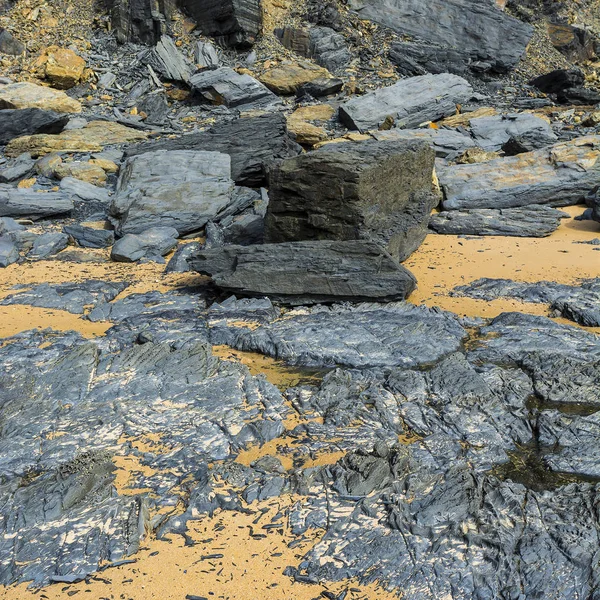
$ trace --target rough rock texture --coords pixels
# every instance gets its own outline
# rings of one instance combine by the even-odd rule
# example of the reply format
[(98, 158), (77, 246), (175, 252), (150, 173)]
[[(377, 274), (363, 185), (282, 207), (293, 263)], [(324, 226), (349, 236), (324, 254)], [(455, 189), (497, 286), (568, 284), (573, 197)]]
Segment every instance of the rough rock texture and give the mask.
[(23, 218), (35, 220), (46, 217), (66, 214), (72, 211), (74, 207), (73, 202), (68, 196), (60, 192), (37, 192), (27, 189), (17, 189), (8, 185), (0, 184), (0, 217), (5, 217)]
[(479, 61), (476, 53), (458, 50), (453, 48), (438, 46), (422, 42), (404, 42), (392, 43), (389, 53), (389, 58), (396, 67), (400, 74), (407, 76), (417, 76), (429, 74), (449, 73), (464, 75), (472, 71), (476, 72), (490, 70), (492, 66), (491, 63)]
[(187, 135), (177, 138), (144, 143), (128, 147), (127, 157), (155, 150), (202, 150), (220, 152), (231, 155), (231, 175), (238, 186), (258, 187), (266, 182), (266, 171), (269, 165), (275, 161), (300, 154), (302, 150), (300, 146), (294, 142), (287, 130), (285, 118), (280, 114), (266, 114), (258, 116), (239, 119), (213, 127), (204, 132)]
[(502, 209), (488, 209), (458, 210), (444, 211), (431, 216), (429, 227), (439, 234), (466, 235), (534, 237), (546, 237), (557, 229), (561, 220), (568, 217), (567, 213), (542, 205), (533, 205), (525, 207)]
[(5, 54), (12, 55), (16, 56), (21, 55), (26, 51), (26, 46), (16, 38), (8, 31), (0, 27), (0, 54)]
[(292, 305), (309, 304), (350, 300), (386, 302), (405, 299), (415, 288), (416, 280), (408, 270), (398, 264), (375, 244), (367, 242), (312, 241), (259, 245), (246, 247), (231, 246), (198, 252), (190, 261), (192, 268), (201, 274), (210, 275), (214, 283), (221, 289), (246, 296), (268, 297)]
[(165, 21), (171, 17), (172, 2), (168, 0), (106, 0), (106, 5), (110, 12), (112, 27), (119, 42), (124, 43), (128, 41), (153, 45), (158, 42), (165, 29)]
[(228, 155), (215, 152), (180, 150), (158, 150), (129, 158), (121, 170), (116, 194), (111, 205), (111, 217), (118, 233), (139, 233), (151, 227), (175, 227), (180, 234), (198, 231), (210, 220), (214, 219), (231, 204), (234, 184), (230, 177), (230, 159)]
[(48, 88), (25, 82), (0, 85), (0, 109), (19, 109), (36, 108), (53, 111), (61, 113), (77, 113), (81, 112), (82, 108), (81, 104), (76, 100), (71, 98), (61, 91)]
[(600, 174), (600, 136), (591, 135), (578, 138), (570, 142), (561, 143), (549, 148), (483, 163), (453, 166), (438, 169), (438, 175), (445, 197), (443, 205), (446, 210), (490, 208), (507, 208), (537, 204), (547, 204), (553, 206), (565, 206), (578, 203), (597, 185)]
[(118, 240), (113, 246), (111, 252), (111, 260), (118, 262), (136, 262), (142, 259), (153, 260), (160, 259), (174, 248), (177, 244), (177, 240), (178, 230), (172, 227), (153, 227), (140, 232), (139, 234), (128, 233)]
[(14, 241), (8, 236), (0, 235), (0, 267), (4, 268), (18, 261), (20, 257), (18, 248)]
[(379, 128), (389, 116), (396, 127), (413, 128), (425, 122), (438, 120), (456, 113), (456, 105), (466, 103), (474, 91), (466, 80), (456, 75), (446, 74), (439, 74), (408, 78), (388, 87), (379, 89), (359, 97), (353, 98), (340, 107), (339, 116), (343, 123), (352, 129), (363, 131)]
[(33, 247), (27, 255), (28, 259), (42, 260), (54, 255), (66, 248), (68, 244), (68, 237), (66, 234), (58, 232), (49, 232), (36, 237), (33, 243)]
[(302, 87), (316, 80), (332, 78), (330, 73), (325, 69), (307, 61), (295, 62), (286, 61), (265, 71), (260, 77), (260, 81), (268, 88), (275, 93), (279, 95), (290, 95), (295, 94)]
[(78, 225), (65, 226), (63, 231), (75, 241), (78, 246), (89, 248), (103, 248), (112, 246), (115, 240), (114, 233), (113, 231), (103, 229), (99, 229)]
[(167, 36), (162, 36), (160, 40), (153, 49), (149, 50), (145, 57), (142, 59), (145, 64), (149, 65), (160, 75), (167, 81), (180, 81), (185, 83), (189, 82), (192, 72), (193, 67), (177, 47), (171, 37)]
[(487, 63), (496, 71), (505, 71), (514, 67), (524, 53), (527, 45), (533, 33), (533, 28), (498, 9), (493, 2), (474, 2), (470, 0), (435, 0), (424, 2), (417, 0), (353, 0), (352, 6), (362, 18), (370, 19), (389, 27), (400, 34), (413, 36), (429, 43), (436, 44), (445, 49), (454, 49), (472, 60)]
[(13, 139), (24, 135), (43, 134), (56, 134), (61, 132), (70, 119), (67, 115), (57, 113), (53, 111), (36, 108), (19, 110), (0, 110), (0, 145), (4, 145)]
[(431, 192), (434, 151), (424, 143), (419, 141), (360, 142), (328, 145), (317, 151), (286, 160), (272, 170), (270, 177), (270, 199), (266, 222), (266, 239), (272, 242), (327, 239), (344, 240), (362, 239), (380, 243), (396, 260), (404, 260), (420, 245), (425, 236), (431, 210), (439, 201)]

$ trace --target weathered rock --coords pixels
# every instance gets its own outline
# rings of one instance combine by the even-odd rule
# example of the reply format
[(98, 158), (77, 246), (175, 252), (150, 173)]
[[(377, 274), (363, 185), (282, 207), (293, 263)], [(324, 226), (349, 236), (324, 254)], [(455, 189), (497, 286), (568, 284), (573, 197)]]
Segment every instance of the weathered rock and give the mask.
[(0, 183), (7, 183), (19, 180), (26, 177), (32, 173), (35, 162), (27, 152), (17, 158), (5, 168), (0, 169)]
[(301, 86), (297, 92), (297, 96), (302, 96), (306, 94), (315, 98), (319, 98), (336, 94), (342, 90), (344, 84), (343, 80), (333, 77), (324, 77), (315, 79)]
[(247, 74), (240, 74), (228, 67), (222, 67), (217, 69), (203, 71), (192, 76), (189, 81), (190, 86), (196, 97), (211, 104), (224, 105), (230, 108), (236, 108), (240, 110), (248, 110), (266, 107), (278, 101), (278, 97), (260, 82)]
[(18, 261), (20, 257), (18, 248), (14, 241), (9, 237), (5, 235), (0, 235), (0, 268), (4, 268)]
[(595, 90), (583, 87), (574, 88), (570, 88), (560, 91), (557, 95), (557, 100), (563, 104), (576, 105), (584, 105), (586, 106), (600, 104), (600, 93)]
[(127, 157), (157, 150), (205, 150), (229, 154), (231, 158), (231, 175), (238, 186), (258, 187), (266, 182), (266, 171), (269, 165), (278, 160), (298, 155), (303, 150), (294, 141), (287, 131), (285, 118), (280, 113), (268, 114), (240, 119), (216, 126), (204, 132), (186, 135), (179, 138), (142, 143), (128, 148)]
[(110, 12), (112, 27), (116, 34), (117, 39), (121, 44), (129, 41), (153, 45), (157, 43), (166, 29), (166, 22), (170, 19), (173, 4), (168, 0), (107, 0), (107, 6)]
[(571, 25), (555, 23), (548, 23), (548, 35), (553, 46), (573, 62), (583, 62), (587, 60), (591, 60), (596, 56), (594, 36), (588, 30)]
[(73, 203), (65, 194), (58, 192), (37, 192), (27, 189), (16, 189), (8, 185), (0, 184), (0, 217), (9, 217), (24, 218), (34, 220), (47, 217), (67, 214), (73, 210)]
[(438, 177), (445, 196), (443, 205), (446, 210), (491, 208), (497, 209), (542, 204), (553, 206), (565, 206), (578, 203), (596, 186), (600, 175), (600, 136), (591, 135), (578, 138), (572, 141), (557, 144), (549, 148), (483, 163), (438, 168)]
[(290, 62), (286, 61), (265, 71), (260, 77), (260, 81), (268, 88), (277, 94), (282, 95), (290, 95), (294, 94), (303, 86), (317, 79), (326, 79), (331, 78), (330, 73), (325, 69), (308, 62)]
[(344, 240), (369, 240), (380, 244), (397, 260), (404, 260), (420, 245), (425, 236), (431, 210), (439, 200), (431, 193), (434, 152), (425, 143), (417, 141), (361, 142), (327, 145), (317, 151), (286, 160), (273, 168), (270, 177), (270, 200), (266, 222), (266, 239), (271, 242), (327, 239)]
[(61, 132), (69, 120), (68, 116), (53, 111), (36, 108), (16, 110), (7, 109), (5, 110), (0, 110), (0, 145), (5, 145), (13, 139), (23, 135), (44, 134), (57, 134)]
[(217, 68), (221, 66), (221, 61), (217, 50), (214, 45), (206, 42), (198, 41), (194, 49), (194, 60), (197, 66), (201, 68)]
[(45, 78), (52, 82), (53, 86), (59, 89), (68, 89), (74, 87), (82, 80), (86, 66), (86, 61), (78, 55), (72, 50), (55, 46), (51, 46), (44, 50), (38, 62), (44, 62)]
[(390, 46), (389, 58), (401, 74), (407, 76), (417, 76), (429, 74), (451, 73), (462, 76), (470, 71), (483, 71), (491, 69), (491, 63), (478, 60), (477, 52), (467, 52), (447, 47), (433, 45), (429, 43), (413, 42), (396, 42)]
[(15, 56), (22, 55), (26, 50), (25, 45), (17, 39), (8, 31), (0, 27), (0, 54), (6, 54)]
[(546, 237), (556, 230), (560, 224), (561, 219), (567, 218), (568, 214), (546, 206), (533, 205), (519, 208), (459, 210), (444, 211), (431, 216), (429, 227), (440, 234), (463, 235), (501, 236), (534, 237)]
[(260, 31), (262, 20), (261, 15), (260, 0), (178, 0), (179, 6), (196, 20), (201, 30), (204, 34), (215, 38), (219, 41), (231, 46), (242, 48), (250, 46), (254, 43)]
[(188, 260), (203, 249), (203, 245), (198, 242), (192, 242), (190, 243), (179, 246), (167, 265), (164, 273), (181, 272), (188, 272), (192, 270)]
[(106, 146), (124, 144), (130, 142), (147, 139), (148, 133), (128, 127), (112, 121), (91, 121), (83, 128), (66, 130), (58, 135), (39, 134), (15, 138), (7, 145), (5, 152), (7, 156), (16, 156), (28, 151), (32, 156), (36, 157), (55, 152), (95, 152), (100, 151)]
[(515, 66), (525, 51), (533, 32), (533, 28), (501, 11), (491, 2), (478, 4), (468, 0), (435, 0), (425, 3), (418, 0), (353, 0), (352, 6), (362, 18), (370, 19), (386, 26), (401, 34), (407, 34), (428, 42), (459, 51), (475, 60), (489, 63), (494, 70), (502, 72), (510, 69)]
[(68, 237), (66, 234), (57, 232), (58, 233), (46, 233), (36, 237), (33, 243), (33, 247), (27, 255), (28, 259), (42, 260), (58, 253), (66, 248), (68, 244)]
[(73, 216), (78, 219), (83, 219), (95, 214), (99, 214), (107, 217), (111, 200), (107, 190), (71, 177), (66, 177), (60, 183), (60, 189), (74, 206), (73, 211)]
[(246, 296), (267, 297), (291, 305), (309, 304), (350, 300), (387, 302), (404, 299), (414, 290), (416, 281), (410, 272), (398, 264), (385, 252), (373, 243), (356, 241), (348, 242), (313, 241), (249, 246), (231, 246), (198, 252), (190, 261), (193, 269), (202, 274), (210, 275), (214, 283), (221, 289)]
[(570, 70), (562, 69), (556, 70), (533, 79), (530, 84), (536, 87), (546, 93), (557, 93), (569, 88), (577, 88), (582, 86), (585, 81), (585, 77), (583, 73), (580, 69), (575, 68)]
[(89, 163), (89, 162), (74, 161), (62, 163), (55, 168), (54, 174), (58, 179), (62, 179), (66, 177), (74, 178), (97, 186), (101, 186), (105, 185), (107, 178), (106, 173), (101, 167)]
[(36, 85), (31, 83), (22, 82), (5, 85), (0, 85), (0, 109), (20, 109), (35, 108), (62, 113), (77, 113), (81, 112), (82, 108), (81, 104), (76, 100), (71, 98), (61, 91)]
[(379, 128), (387, 118), (391, 118), (394, 126), (402, 128), (413, 128), (425, 122), (438, 120), (455, 113), (457, 104), (465, 103), (474, 92), (468, 82), (457, 75), (440, 74), (409, 78), (386, 88), (382, 88), (350, 100), (340, 107), (340, 120), (350, 128), (362, 131)]
[(89, 248), (104, 248), (112, 246), (114, 243), (115, 239), (113, 231), (104, 229), (99, 229), (78, 225), (72, 225), (63, 227), (64, 233), (71, 237), (79, 246)]
[(188, 83), (192, 74), (192, 66), (189, 62), (177, 47), (171, 37), (164, 35), (153, 49), (149, 50), (147, 54), (141, 59), (145, 64), (149, 65), (160, 75), (165, 79), (169, 81), (179, 81)]
[(227, 209), (231, 203), (234, 184), (230, 177), (231, 163), (229, 155), (213, 152), (182, 150), (158, 150), (129, 158), (121, 170), (116, 193), (111, 208), (111, 217), (119, 234), (130, 233), (140, 233), (151, 227), (174, 227), (181, 234), (197, 231)]
[(111, 251), (111, 259), (117, 262), (136, 262), (142, 259), (154, 260), (168, 254), (177, 244), (177, 238), (178, 234), (177, 230), (171, 227), (156, 227), (145, 230), (138, 234), (126, 234), (115, 243)]

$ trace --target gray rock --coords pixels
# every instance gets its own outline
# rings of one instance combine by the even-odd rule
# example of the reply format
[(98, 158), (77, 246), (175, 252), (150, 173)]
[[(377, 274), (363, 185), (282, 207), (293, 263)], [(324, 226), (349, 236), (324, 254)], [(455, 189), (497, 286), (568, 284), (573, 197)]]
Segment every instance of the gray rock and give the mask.
[(41, 134), (57, 134), (61, 132), (69, 120), (69, 115), (61, 114), (51, 111), (34, 108), (17, 110), (9, 109), (0, 110), (0, 145), (5, 145), (14, 138), (26, 135)]
[(111, 199), (108, 190), (74, 178), (66, 177), (61, 180), (60, 185), (60, 190), (69, 200), (73, 205), (73, 216), (78, 219), (84, 219), (92, 215), (100, 215), (104, 216), (108, 215)]
[(405, 299), (415, 288), (416, 280), (408, 270), (394, 262), (391, 257), (373, 243), (356, 241), (348, 242), (312, 241), (259, 245), (246, 247), (231, 246), (198, 252), (190, 261), (192, 268), (199, 273), (211, 276), (214, 283), (223, 290), (246, 296), (267, 297), (291, 305), (350, 300), (357, 301), (380, 301), (384, 302)]
[(428, 227), (441, 234), (464, 235), (535, 237), (546, 237), (556, 230), (560, 224), (561, 219), (568, 218), (568, 214), (546, 206), (533, 205), (525, 207), (501, 209), (483, 209), (443, 211), (432, 216)]
[(112, 28), (119, 43), (132, 42), (153, 45), (157, 43), (166, 29), (166, 23), (170, 20), (173, 4), (165, 0), (107, 0), (106, 5), (110, 13)]
[(142, 259), (147, 259), (151, 260), (162, 257), (170, 252), (177, 244), (177, 239), (178, 233), (177, 229), (170, 227), (154, 227), (143, 231), (136, 235), (131, 233), (126, 234), (115, 243), (111, 251), (111, 259), (117, 262), (136, 262)]
[(591, 208), (591, 212), (590, 215), (591, 219), (600, 222), (600, 187), (598, 187), (586, 199), (586, 201)]
[(198, 41), (194, 48), (194, 62), (201, 68), (209, 68), (211, 69), (221, 67), (221, 61), (218, 52), (214, 45), (206, 42)]
[(533, 33), (533, 28), (498, 9), (493, 2), (474, 3), (470, 0), (435, 0), (424, 3), (418, 0), (353, 0), (352, 6), (358, 13), (360, 17), (378, 22), (403, 35), (410, 35), (432, 44), (458, 51), (474, 60), (490, 63), (492, 70), (503, 72), (514, 67), (524, 53)]
[(8, 235), (0, 235), (0, 267), (4, 268), (18, 261), (20, 257), (18, 248), (14, 241)]
[(166, 94), (161, 89), (156, 92), (150, 93), (144, 96), (141, 101), (137, 104), (138, 111), (146, 113), (147, 117), (144, 122), (153, 125), (163, 125), (170, 110)]
[(28, 189), (17, 189), (5, 184), (0, 184), (0, 217), (14, 217), (35, 220), (46, 217), (64, 215), (70, 213), (74, 207), (72, 200), (65, 194), (61, 192), (38, 192)]
[(281, 242), (305, 240), (369, 240), (380, 244), (397, 260), (404, 260), (421, 244), (425, 236), (430, 214), (438, 199), (431, 192), (434, 152), (425, 143), (418, 141), (367, 141), (359, 143), (349, 143), (326, 145), (322, 149), (283, 161), (272, 169), (270, 176), (270, 199), (266, 221), (266, 239), (271, 242)]
[(310, 95), (314, 98), (319, 98), (331, 95), (336, 94), (342, 90), (344, 83), (342, 79), (327, 77), (320, 77), (301, 86), (297, 92), (297, 97), (301, 97), (306, 94)]
[(557, 144), (549, 148), (482, 163), (452, 166), (438, 169), (438, 177), (445, 196), (444, 205), (445, 210), (492, 208), (497, 209), (542, 204), (553, 206), (565, 206), (579, 203), (596, 186), (600, 172), (600, 136), (591, 135), (578, 138), (572, 141)]
[(467, 81), (457, 75), (447, 74), (439, 74), (408, 78), (388, 87), (379, 89), (348, 101), (340, 107), (339, 116), (342, 122), (350, 128), (362, 131), (379, 128), (388, 117), (392, 119), (395, 126), (403, 128), (413, 128), (425, 122), (438, 120), (456, 113), (456, 105), (466, 103), (473, 94), (473, 89)]
[(254, 117), (238, 119), (228, 123), (218, 125), (204, 132), (185, 135), (179, 138), (148, 142), (129, 147), (126, 155), (130, 157), (155, 150), (202, 150), (220, 152), (230, 155), (232, 177), (238, 186), (259, 187), (266, 182), (266, 172), (269, 165), (276, 161), (300, 154), (303, 150), (292, 138), (287, 130), (285, 117), (279, 113), (267, 114)]
[(54, 255), (66, 248), (68, 244), (68, 236), (63, 233), (57, 232), (55, 233), (46, 233), (36, 237), (33, 243), (33, 247), (27, 255), (28, 259), (42, 260)]
[(229, 155), (216, 152), (181, 150), (157, 150), (129, 158), (121, 169), (116, 192), (110, 210), (111, 218), (118, 234), (131, 233), (140, 233), (151, 227), (175, 227), (180, 234), (198, 231), (210, 220), (215, 218), (231, 204), (234, 184), (230, 177), (231, 168)]
[(433, 45), (429, 43), (404, 41), (392, 44), (389, 53), (389, 58), (401, 74), (409, 77), (430, 74), (451, 73), (463, 76), (471, 71), (488, 70), (492, 67), (491, 63), (483, 63), (477, 59), (477, 53), (461, 51), (454, 48)]
[(167, 265), (164, 273), (181, 272), (186, 272), (193, 271), (188, 261), (192, 257), (203, 249), (203, 244), (196, 242), (192, 242), (190, 243), (179, 246)]
[(260, 82), (247, 74), (240, 74), (228, 67), (222, 67), (217, 69), (203, 71), (192, 76), (189, 81), (190, 86), (197, 99), (204, 103), (223, 105), (229, 108), (235, 108), (239, 110), (249, 110), (268, 107), (278, 102), (278, 97)]
[(585, 75), (578, 67), (571, 69), (558, 69), (540, 76), (530, 81), (530, 85), (537, 87), (541, 91), (547, 93), (558, 93), (570, 88), (580, 88), (585, 83)]
[(0, 183), (7, 183), (19, 180), (25, 177), (33, 171), (35, 163), (30, 154), (26, 153), (16, 158), (9, 166), (0, 170)]
[(16, 56), (24, 54), (26, 50), (26, 46), (12, 35), (10, 32), (0, 27), (0, 54), (6, 54)]
[(164, 35), (153, 49), (149, 50), (142, 60), (146, 64), (151, 66), (160, 76), (169, 81), (176, 81), (188, 83), (192, 74), (192, 65), (184, 56), (176, 46), (171, 37)]
[(104, 248), (112, 246), (115, 242), (114, 231), (102, 229), (97, 229), (80, 225), (72, 225), (63, 227), (64, 233), (71, 237), (75, 241), (78, 246), (88, 248)]

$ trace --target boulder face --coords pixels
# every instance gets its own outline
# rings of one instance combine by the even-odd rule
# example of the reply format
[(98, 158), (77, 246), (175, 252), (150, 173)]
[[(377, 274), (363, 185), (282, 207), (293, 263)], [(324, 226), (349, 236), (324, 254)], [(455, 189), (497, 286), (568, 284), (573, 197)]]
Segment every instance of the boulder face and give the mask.
[(165, 31), (165, 22), (171, 16), (173, 0), (106, 0), (106, 4), (111, 16), (112, 27), (116, 34), (117, 39), (120, 43), (131, 42), (149, 44), (153, 45), (159, 41), (161, 36)]
[(351, 5), (362, 18), (373, 20), (386, 26), (401, 34), (413, 36), (425, 42), (456, 51), (473, 61), (484, 63), (482, 67), (501, 72), (506, 71), (515, 66), (523, 54), (533, 34), (533, 28), (498, 9), (491, 1), (479, 2), (475, 0), (430, 0), (426, 2), (419, 0), (352, 0)]
[(116, 193), (110, 210), (111, 218), (118, 234), (132, 233), (138, 234), (152, 227), (173, 227), (181, 234), (197, 231), (231, 205), (234, 184), (230, 177), (231, 168), (229, 156), (216, 152), (194, 151), (171, 151), (159, 150), (133, 157), (127, 160), (121, 170)]
[(178, 5), (191, 17), (196, 20), (202, 32), (206, 35), (214, 37), (222, 44), (239, 48), (249, 47), (253, 44), (260, 30), (262, 20), (261, 15), (260, 0), (178, 0)]
[(405, 299), (415, 288), (416, 280), (408, 270), (398, 264), (375, 244), (368, 242), (311, 241), (251, 246), (229, 246), (200, 252), (190, 259), (191, 266), (197, 272), (210, 275), (219, 288), (239, 294), (251, 296), (266, 296), (291, 305), (310, 304), (348, 300), (386, 302)]
[(364, 131), (378, 128), (387, 120), (392, 119), (393, 125), (403, 128), (414, 128), (425, 122), (438, 120), (456, 113), (457, 104), (465, 103), (474, 94), (471, 85), (464, 79), (456, 75), (445, 74), (419, 76), (402, 80), (391, 86), (351, 99), (340, 107), (339, 114), (340, 120), (349, 128)]
[(378, 242), (397, 260), (404, 260), (420, 245), (425, 237), (431, 211), (438, 200), (431, 192), (435, 152), (427, 143), (419, 141), (399, 141), (387, 142), (367, 141), (360, 143), (344, 143), (328, 145), (317, 151), (286, 160), (273, 168), (270, 174), (270, 200), (266, 221), (266, 239), (271, 242), (281, 242), (307, 240), (366, 240)]
[(69, 120), (69, 115), (59, 114), (53, 111), (31, 108), (33, 109), (13, 110), (0, 110), (0, 145), (5, 145), (13, 139), (20, 136), (46, 133), (47, 134), (56, 134), (61, 132)]

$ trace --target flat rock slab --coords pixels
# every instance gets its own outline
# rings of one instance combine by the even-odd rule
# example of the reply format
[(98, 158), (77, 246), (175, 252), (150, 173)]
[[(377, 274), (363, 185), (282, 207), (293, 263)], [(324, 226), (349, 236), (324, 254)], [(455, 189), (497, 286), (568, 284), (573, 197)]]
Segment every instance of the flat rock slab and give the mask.
[(146, 132), (131, 128), (112, 121), (92, 121), (80, 129), (72, 129), (64, 131), (58, 135), (41, 134), (21, 137), (13, 139), (6, 147), (5, 152), (6, 156), (17, 156), (25, 152), (37, 157), (54, 152), (65, 152), (69, 153), (82, 152), (101, 152), (105, 146), (123, 144), (143, 140), (149, 136)]
[(494, 209), (452, 210), (433, 214), (430, 220), (429, 227), (440, 234), (494, 236), (537, 237), (546, 237), (558, 228), (562, 219), (570, 217), (566, 213), (550, 207), (541, 205), (534, 205), (518, 208)]
[(269, 192), (270, 198), (266, 221), (266, 239), (271, 242), (282, 242), (308, 240), (366, 240), (376, 242), (384, 248), (397, 260), (405, 260), (423, 242), (432, 208), (440, 201), (431, 191), (434, 161), (434, 151), (423, 141), (380, 141), (369, 140), (358, 143), (343, 143), (327, 145), (316, 151), (283, 161), (271, 170)]
[(542, 204), (553, 206), (565, 206), (579, 203), (597, 185), (600, 177), (600, 135), (589, 135), (567, 142), (557, 144), (549, 148), (505, 158), (501, 158), (484, 163), (451, 166), (438, 169), (438, 177), (445, 196), (443, 205), (446, 210), (491, 208), (496, 209)]
[(388, 87), (351, 99), (340, 107), (339, 114), (340, 120), (349, 128), (364, 131), (371, 129), (378, 129), (387, 119), (391, 119), (394, 126), (404, 128), (414, 128), (425, 122), (438, 120), (456, 113), (456, 106), (467, 102), (473, 93), (473, 89), (466, 80), (456, 75), (448, 74), (439, 74), (408, 78)]
[(110, 207), (111, 219), (115, 225), (118, 234), (132, 233), (137, 234), (152, 227), (173, 227), (181, 234), (197, 231), (227, 209), (232, 202), (234, 183), (231, 179), (231, 161), (229, 155), (216, 152), (181, 150), (158, 150), (129, 158), (122, 167), (117, 186), (117, 192)]
[(18, 261), (20, 257), (19, 251), (17, 246), (11, 237), (4, 235), (0, 235), (0, 268), (4, 268)]
[(127, 148), (127, 157), (157, 150), (199, 150), (221, 152), (231, 156), (231, 175), (238, 186), (258, 187), (266, 183), (266, 173), (268, 166), (275, 161), (300, 154), (303, 150), (292, 138), (287, 129), (285, 117), (279, 113), (267, 113), (259, 116), (243, 118), (215, 126), (203, 132), (186, 135), (178, 138), (144, 142)]
[(378, 301), (385, 302), (405, 299), (415, 288), (416, 280), (409, 271), (395, 262), (388, 254), (372, 243), (358, 241), (354, 242), (313, 241), (249, 246), (231, 246), (198, 252), (190, 261), (193, 269), (202, 274), (210, 275), (219, 288), (237, 294), (270, 298), (288, 304), (296, 305), (349, 300), (358, 301)]
[(490, 64), (495, 71), (506, 71), (515, 66), (524, 53), (533, 33), (533, 28), (498, 9), (493, 2), (475, 2), (471, 0), (432, 0), (424, 3), (419, 0), (353, 0), (351, 5), (361, 17), (375, 21), (389, 27), (398, 33), (411, 36), (444, 48), (455, 49), (474, 60)]
[(36, 85), (31, 83), (22, 82), (5, 85), (0, 85), (0, 109), (20, 109), (35, 108), (53, 111), (60, 113), (77, 113), (81, 112), (82, 108), (81, 104), (76, 100), (71, 98), (64, 92), (50, 88)]
[(118, 262), (136, 262), (143, 259), (152, 260), (160, 259), (174, 249), (177, 244), (178, 231), (172, 227), (155, 227), (144, 230), (138, 234), (128, 233), (118, 240), (113, 246), (111, 250), (111, 260)]
[(35, 108), (16, 110), (5, 109), (0, 111), (0, 145), (5, 145), (13, 139), (24, 135), (41, 134), (56, 134), (61, 132), (69, 120), (69, 116), (52, 111)]
[(27, 189), (18, 189), (4, 184), (0, 184), (0, 217), (5, 217), (22, 218), (36, 220), (47, 217), (63, 215), (70, 213), (74, 207), (73, 201), (69, 198), (67, 194), (60, 192), (38, 192)]

